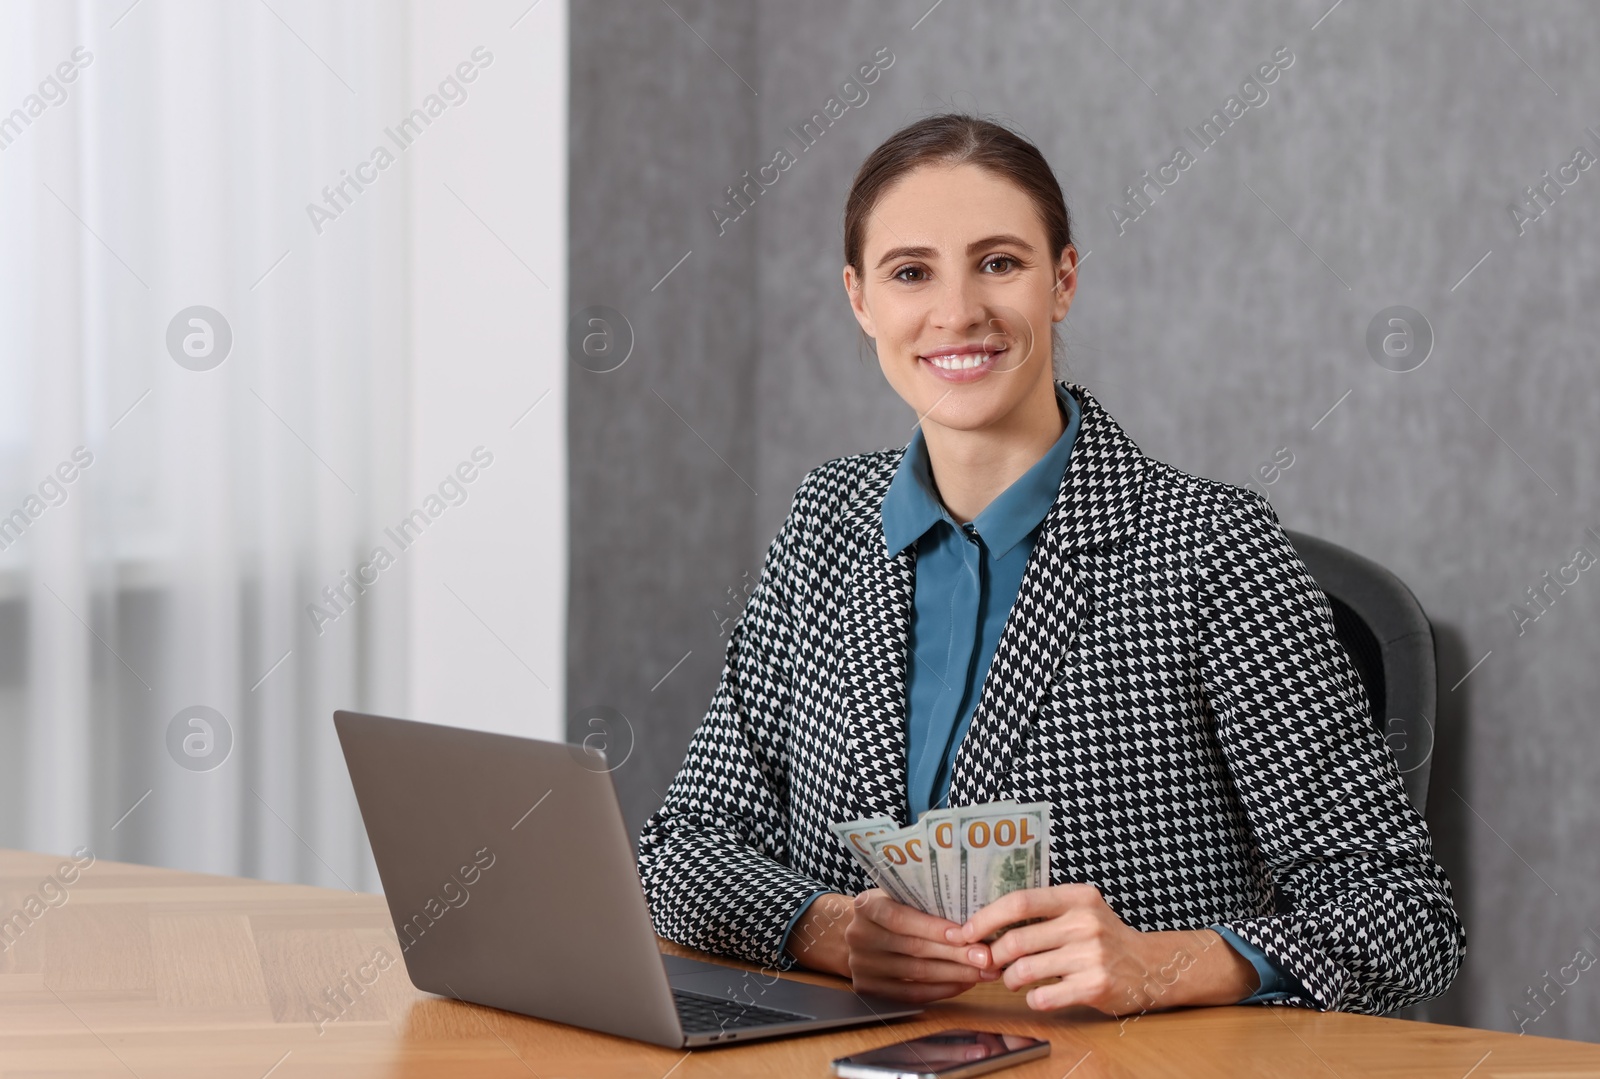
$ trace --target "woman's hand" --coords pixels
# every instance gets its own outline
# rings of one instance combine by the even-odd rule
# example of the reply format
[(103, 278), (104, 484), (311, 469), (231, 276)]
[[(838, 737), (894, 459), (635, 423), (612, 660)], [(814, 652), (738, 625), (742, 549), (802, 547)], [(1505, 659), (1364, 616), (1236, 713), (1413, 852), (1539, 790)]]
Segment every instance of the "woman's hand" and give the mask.
[[(1003, 983), (1013, 991), (1054, 976), (1061, 981), (1029, 989), (1026, 1002), (1037, 1011), (1084, 1004), (1114, 1016), (1179, 1006), (1234, 1004), (1253, 993), (1259, 983), (1254, 967), (1212, 930), (1145, 932), (1127, 926), (1091, 885), (1068, 884), (1013, 892), (980, 909), (965, 925), (946, 929), (945, 940), (953, 947), (988, 953), (986, 966), (1003, 972)], [(978, 942), (1003, 929), (1002, 935), (989, 946)], [(1043, 919), (1020, 927), (1014, 923)]]
[[(977, 952), (946, 942), (945, 932), (959, 929), (954, 923), (900, 904), (878, 889), (871, 889), (853, 898), (834, 893), (819, 896), (792, 931), (788, 950), (802, 965), (851, 978), (854, 989), (898, 1000), (920, 1003), (955, 996), (977, 982), (998, 980), (999, 972), (987, 969), (988, 949)], [(973, 954), (985, 965), (973, 965)]]
[(872, 888), (854, 897), (854, 915), (844, 935), (849, 949), (849, 971), (855, 990), (913, 1003), (924, 1003), (957, 995), (979, 982), (997, 980), (999, 972), (989, 968), (988, 949), (979, 951), (949, 942), (945, 934), (961, 930), (955, 923), (897, 902), (881, 889)]

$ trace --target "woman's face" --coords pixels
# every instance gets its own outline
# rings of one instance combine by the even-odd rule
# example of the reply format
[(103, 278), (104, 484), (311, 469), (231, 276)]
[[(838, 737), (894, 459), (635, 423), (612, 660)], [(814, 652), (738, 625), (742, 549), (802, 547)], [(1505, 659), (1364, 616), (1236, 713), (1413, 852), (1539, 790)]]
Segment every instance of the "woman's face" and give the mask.
[(874, 343), (885, 378), (922, 420), (969, 431), (1003, 423), (1033, 393), (1052, 393), (1051, 325), (1066, 316), (1076, 287), (1076, 250), (1069, 244), (1058, 261), (1051, 258), (1044, 225), (1029, 196), (1009, 180), (977, 166), (929, 164), (908, 173), (881, 195), (864, 228), (861, 275), (847, 265), (843, 275), (858, 322)]

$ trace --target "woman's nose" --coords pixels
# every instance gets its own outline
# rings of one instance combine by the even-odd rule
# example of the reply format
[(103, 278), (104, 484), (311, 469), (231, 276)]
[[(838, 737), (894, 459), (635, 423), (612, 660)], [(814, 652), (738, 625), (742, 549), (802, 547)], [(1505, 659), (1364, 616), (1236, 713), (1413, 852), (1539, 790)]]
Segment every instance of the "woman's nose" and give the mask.
[(966, 332), (984, 325), (984, 306), (981, 300), (981, 290), (973, 283), (964, 280), (948, 281), (943, 282), (936, 298), (932, 314), (933, 323), (942, 329)]

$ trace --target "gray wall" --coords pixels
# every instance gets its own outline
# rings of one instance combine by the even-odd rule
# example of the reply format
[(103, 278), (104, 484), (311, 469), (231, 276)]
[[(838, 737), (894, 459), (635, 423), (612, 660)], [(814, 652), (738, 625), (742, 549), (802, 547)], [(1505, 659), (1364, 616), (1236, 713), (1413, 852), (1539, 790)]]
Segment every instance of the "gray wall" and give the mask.
[[(1264, 489), (1287, 526), (1324, 536), (1388, 565), (1411, 586), (1439, 628), (1442, 708), (1428, 818), (1469, 927), (1469, 960), (1452, 991), (1428, 1011), (1431, 1019), (1514, 1031), (1529, 988), (1597, 939), (1600, 730), (1596, 717), (1600, 566), (1587, 571), (1520, 634), (1512, 607), (1583, 548), (1600, 557), (1596, 424), (1600, 170), (1586, 170), (1520, 235), (1506, 207), (1584, 146), (1600, 159), (1600, 9), (1581, 3), (1382, 4), (1369, 0), (1283, 4), (942, 3), (914, 28), (929, 4), (677, 2), (622, 5), (573, 5), (572, 305), (607, 304), (626, 313), (639, 342), (626, 366), (604, 375), (575, 370), (571, 390), (573, 544), (569, 676), (573, 734), (593, 704), (621, 710), (636, 744), (616, 776), (633, 827), (657, 804), (714, 689), (725, 643), (715, 612), (734, 613), (742, 573), (753, 577), (804, 471), (835, 455), (905, 443), (912, 418), (860, 346), (839, 280), (841, 207), (854, 167), (901, 124), (950, 105), (1010, 119), (1039, 144), (1064, 182), (1085, 264), (1067, 335), (1069, 375), (1086, 383), (1148, 453), (1196, 473), (1244, 484), (1282, 447), (1295, 462)], [(722, 236), (711, 218), (727, 186), (764, 162), (882, 45), (897, 57), (891, 69)], [(1437, 336), (1428, 362), (1403, 374), (1378, 366), (1364, 341), (1374, 315), (1395, 304), (1420, 310)], [(1600, 1040), (1600, 967), (1525, 1026), (1529, 1034)], [(1209, 151), (1183, 130), (1201, 123), (1285, 44), (1296, 61)], [(1120, 235), (1109, 214), (1124, 189), (1182, 145), (1198, 160)]]

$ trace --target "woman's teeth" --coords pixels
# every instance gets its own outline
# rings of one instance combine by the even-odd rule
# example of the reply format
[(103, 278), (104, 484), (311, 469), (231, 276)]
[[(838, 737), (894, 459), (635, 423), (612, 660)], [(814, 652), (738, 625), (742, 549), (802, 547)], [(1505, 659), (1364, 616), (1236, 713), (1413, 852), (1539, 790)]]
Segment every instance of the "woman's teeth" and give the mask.
[(989, 360), (995, 353), (980, 353), (929, 358), (927, 362), (946, 370), (955, 370), (979, 367)]

